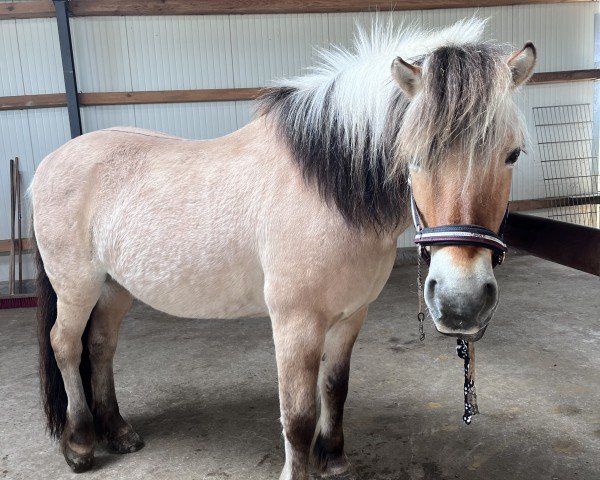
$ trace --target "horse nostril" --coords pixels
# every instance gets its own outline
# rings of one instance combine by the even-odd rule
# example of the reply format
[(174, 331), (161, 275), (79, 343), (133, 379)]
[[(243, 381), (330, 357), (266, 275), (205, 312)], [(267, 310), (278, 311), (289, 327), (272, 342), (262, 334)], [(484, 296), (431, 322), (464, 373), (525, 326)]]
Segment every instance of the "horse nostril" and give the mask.
[(437, 282), (435, 279), (431, 279), (426, 283), (427, 294), (432, 296), (434, 293)]
[(489, 297), (493, 297), (496, 295), (497, 291), (497, 287), (495, 283), (493, 282), (486, 282), (484, 285), (484, 293)]

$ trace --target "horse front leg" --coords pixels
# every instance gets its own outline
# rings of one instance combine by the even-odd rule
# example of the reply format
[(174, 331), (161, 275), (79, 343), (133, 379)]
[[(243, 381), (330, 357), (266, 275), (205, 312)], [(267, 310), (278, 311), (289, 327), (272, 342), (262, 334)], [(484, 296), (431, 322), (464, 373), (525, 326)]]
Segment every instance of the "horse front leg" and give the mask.
[(321, 406), (317, 434), (313, 449), (313, 456), (318, 468), (323, 476), (347, 479), (355, 478), (351, 470), (350, 465), (344, 452), (343, 411), (348, 391), (350, 360), (353, 346), (367, 314), (367, 307), (363, 307), (349, 317), (333, 325), (327, 333), (326, 338), (324, 352), (322, 357), (318, 383)]
[(272, 316), (275, 348), (278, 372), (281, 419), (285, 444), (285, 465), (279, 480), (307, 480), (309, 476), (309, 465), (310, 449), (316, 426), (316, 396), (319, 367), (325, 336), (325, 322), (317, 315)]

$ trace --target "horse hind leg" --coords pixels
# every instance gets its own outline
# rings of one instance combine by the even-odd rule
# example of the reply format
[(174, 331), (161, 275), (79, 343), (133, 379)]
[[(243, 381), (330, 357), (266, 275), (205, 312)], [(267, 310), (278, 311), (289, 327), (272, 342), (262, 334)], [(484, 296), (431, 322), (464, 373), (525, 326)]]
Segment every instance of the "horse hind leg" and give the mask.
[(113, 369), (113, 359), (116, 350), (119, 330), (122, 319), (130, 308), (132, 303), (132, 296), (122, 287), (115, 282), (109, 279), (104, 285), (99, 299), (91, 315), (88, 338), (88, 345), (91, 367), (92, 410), (97, 437), (106, 438), (109, 448), (119, 453), (128, 453), (137, 451), (145, 445), (142, 438), (137, 434), (129, 423), (124, 420), (120, 414), (115, 391)]
[(343, 411), (348, 391), (350, 360), (353, 346), (366, 316), (367, 308), (363, 307), (348, 318), (337, 323), (327, 332), (323, 356), (322, 356), (318, 382), (321, 410), (313, 446), (313, 460), (323, 477), (352, 480), (356, 478), (344, 452), (343, 417)]
[[(58, 294), (56, 304), (56, 320), (49, 332), (49, 340), (53, 352), (47, 352), (54, 357), (59, 373), (48, 368), (44, 374), (44, 385), (46, 393), (46, 411), (48, 415), (50, 428), (53, 434), (61, 436), (61, 447), (66, 461), (75, 472), (81, 472), (90, 468), (93, 463), (95, 436), (93, 420), (88, 404), (85, 386), (89, 380), (83, 363), (81, 370), (83, 348), (82, 339), (93, 307), (97, 299), (97, 295), (91, 291), (84, 295), (79, 295), (76, 303)], [(64, 409), (64, 399), (66, 394), (66, 413)], [(52, 365), (52, 360), (46, 360), (47, 364)], [(58, 373), (63, 381), (57, 379)], [(50, 419), (53, 414), (55, 422)]]

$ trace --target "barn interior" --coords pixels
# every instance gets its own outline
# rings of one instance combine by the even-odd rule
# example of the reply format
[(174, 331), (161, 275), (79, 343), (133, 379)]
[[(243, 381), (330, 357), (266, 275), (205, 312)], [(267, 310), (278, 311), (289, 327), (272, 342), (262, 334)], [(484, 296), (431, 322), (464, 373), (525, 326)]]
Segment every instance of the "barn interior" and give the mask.
[(418, 321), (417, 257), (412, 226), (399, 236), (395, 267), (379, 298), (373, 302), (354, 349), (344, 421), (346, 453), (354, 469), (348, 479), (381, 480), (504, 479), (593, 480), (600, 478), (600, 302), (598, 297), (600, 269), (599, 53), (600, 7), (595, 0), (466, 1), (433, 0), (400, 2), (354, 1), (343, 5), (334, 1), (191, 2), (93, 1), (0, 0), (0, 413), (0, 479), (279, 479), (285, 456), (279, 409), (277, 370), (271, 324), (267, 317), (233, 320), (175, 318), (137, 301), (123, 322), (113, 368), (120, 411), (146, 441), (143, 450), (125, 455), (114, 454), (102, 441), (96, 447), (94, 468), (81, 475), (72, 473), (45, 428), (39, 390), (35, 279), (27, 189), (42, 159), (75, 136), (114, 126), (136, 126), (187, 138), (207, 139), (229, 134), (252, 121), (256, 97), (274, 79), (302, 74), (316, 61), (315, 48), (351, 47), (357, 24), (367, 28), (377, 18), (434, 30), (473, 16), (488, 18), (484, 38), (518, 48), (532, 40), (538, 52), (536, 72), (516, 97), (530, 136), (513, 177), (505, 238), (509, 248), (505, 261), (495, 271), (500, 293), (499, 307), (483, 338), (476, 343), (478, 413), (469, 426), (463, 423), (463, 361), (456, 356), (456, 341), (436, 332), (430, 318), (425, 321), (425, 340), (419, 340)]

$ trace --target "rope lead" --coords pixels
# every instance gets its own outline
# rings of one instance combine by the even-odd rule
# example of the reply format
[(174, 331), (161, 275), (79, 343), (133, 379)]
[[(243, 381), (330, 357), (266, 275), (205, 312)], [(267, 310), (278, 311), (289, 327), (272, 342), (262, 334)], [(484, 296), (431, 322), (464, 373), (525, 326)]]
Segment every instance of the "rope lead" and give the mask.
[(457, 341), (457, 345), (456, 350), (459, 357), (464, 360), (464, 409), (463, 420), (465, 424), (470, 425), (473, 416), (479, 413), (477, 402), (477, 398), (474, 381), (475, 368), (474, 367), (474, 342), (464, 340), (459, 338)]

